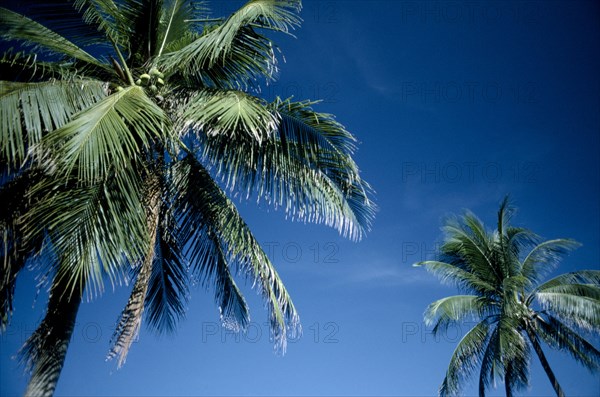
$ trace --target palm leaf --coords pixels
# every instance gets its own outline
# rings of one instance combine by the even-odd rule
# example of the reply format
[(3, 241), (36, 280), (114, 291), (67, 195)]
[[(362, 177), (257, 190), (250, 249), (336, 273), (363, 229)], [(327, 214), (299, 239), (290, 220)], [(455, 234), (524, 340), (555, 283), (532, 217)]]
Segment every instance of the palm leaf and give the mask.
[(240, 191), (248, 197), (253, 193), (276, 207), (282, 206), (292, 219), (325, 224), (334, 227), (343, 235), (358, 239), (369, 229), (375, 212), (375, 204), (370, 200), (371, 188), (360, 178), (356, 165), (348, 153), (351, 137), (343, 127), (331, 119), (328, 115), (315, 112), (304, 102), (302, 112), (294, 110), (279, 113), (279, 106), (273, 110), (282, 116), (275, 132), (259, 142), (242, 133), (231, 137), (197, 135), (202, 152), (203, 159), (213, 166), (229, 188)]
[(1, 147), (2, 156), (15, 167), (20, 166), (22, 161), (24, 161), (30, 147), (37, 145), (48, 131), (52, 131), (65, 125), (75, 113), (90, 106), (104, 98), (106, 94), (101, 83), (96, 81), (83, 80), (61, 81), (52, 80), (47, 82), (35, 83), (24, 83), (0, 81), (0, 128), (2, 132)]
[(163, 139), (166, 135), (168, 121), (162, 110), (146, 95), (141, 87), (131, 86), (108, 97), (79, 113), (67, 124), (47, 135), (43, 143), (53, 150), (61, 168), (60, 172), (66, 174), (76, 169), (80, 178), (86, 181), (100, 180), (114, 173), (118, 173), (130, 166), (134, 161), (138, 161), (143, 150), (148, 148), (153, 138)]
[(490, 325), (485, 321), (481, 321), (465, 334), (458, 344), (454, 351), (447, 370), (446, 375), (439, 390), (440, 396), (453, 396), (460, 392), (461, 381), (466, 378), (470, 377), (471, 373), (477, 368), (479, 362), (485, 351), (485, 347), (490, 335)]
[[(149, 166), (148, 175), (144, 178), (143, 187), (146, 231), (149, 235), (143, 247), (144, 251), (138, 271), (135, 283), (129, 299), (121, 314), (120, 319), (111, 339), (112, 346), (107, 358), (110, 359), (118, 355), (118, 366), (120, 367), (124, 364), (132, 343), (138, 335), (141, 325), (146, 302), (152, 301), (151, 306), (158, 301), (155, 295), (149, 297), (149, 289), (154, 282), (152, 293), (160, 290), (160, 278), (163, 268), (156, 269), (154, 267), (164, 265), (160, 257), (156, 260), (157, 244), (159, 250), (161, 244), (159, 236), (160, 214), (162, 205), (163, 181), (153, 168)], [(156, 304), (152, 310), (156, 314)], [(155, 316), (154, 321), (162, 319)], [(168, 314), (162, 311), (161, 315)]]
[(522, 266), (521, 273), (533, 283), (539, 282), (542, 277), (547, 274), (555, 268), (561, 258), (570, 251), (578, 248), (581, 244), (573, 240), (567, 239), (555, 239), (546, 241), (537, 245), (530, 251), (523, 261)]
[(479, 279), (477, 275), (470, 273), (452, 264), (436, 261), (423, 261), (413, 265), (417, 267), (423, 266), (428, 271), (438, 277), (442, 283), (451, 284), (458, 286), (468, 291), (477, 292), (484, 296), (493, 294), (497, 292), (496, 287), (483, 280)]
[(536, 292), (535, 297), (546, 310), (550, 311), (570, 324), (574, 324), (585, 329), (596, 330), (600, 330), (600, 287), (596, 286), (581, 284), (567, 284), (553, 287), (547, 287), (540, 291)]
[(4, 205), (0, 206), (0, 233), (2, 237), (0, 248), (0, 262), (2, 263), (0, 275), (0, 333), (5, 331), (13, 311), (13, 301), (17, 277), (29, 259), (40, 252), (42, 248), (43, 240), (41, 236), (35, 239), (26, 239), (24, 235), (23, 226), (19, 219), (31, 209), (32, 204), (28, 197), (28, 192), (31, 186), (37, 182), (42, 177), (41, 172), (33, 170), (25, 170), (0, 186), (0, 202)]
[(40, 24), (18, 13), (9, 10), (5, 8), (0, 7), (0, 32), (2, 38), (6, 40), (17, 40), (30, 45), (51, 51), (58, 54), (73, 58), (104, 68), (107, 66), (94, 57), (65, 38)]
[(535, 324), (537, 333), (547, 344), (553, 348), (565, 351), (581, 364), (591, 371), (596, 371), (600, 370), (600, 351), (590, 343), (573, 330), (556, 318), (546, 314), (547, 321), (541, 318), (536, 318)]
[(495, 302), (491, 302), (487, 299), (474, 295), (455, 295), (438, 300), (430, 304), (427, 308), (424, 315), (426, 324), (429, 326), (434, 325), (433, 332), (435, 336), (440, 332), (445, 332), (447, 327), (460, 321), (469, 318), (474, 320), (481, 319), (486, 315), (497, 314), (500, 308), (495, 307)]
[(201, 75), (219, 64), (226, 67), (219, 67), (215, 70), (217, 75), (213, 73), (212, 80), (226, 82), (237, 78), (246, 80), (261, 75), (269, 77), (274, 69), (275, 60), (271, 42), (255, 32), (252, 27), (260, 27), (285, 32), (298, 25), (300, 21), (296, 14), (300, 7), (300, 2), (293, 0), (254, 0), (249, 2), (231, 16), (223, 23), (180, 50), (169, 54), (165, 54), (161, 63), (162, 67), (170, 71), (178, 71), (184, 75)]
[(208, 136), (225, 135), (228, 139), (233, 135), (242, 133), (247, 134), (260, 143), (272, 133), (276, 127), (278, 120), (277, 114), (272, 114), (261, 100), (240, 91), (205, 91), (200, 92), (189, 104), (181, 116), (185, 120), (184, 129), (190, 128), (200, 130)]
[(156, 54), (159, 45), (158, 41), (160, 17), (163, 5), (163, 0), (126, 0), (122, 2), (122, 18), (127, 21), (130, 29), (127, 35), (131, 66), (135, 67), (140, 66)]
[(204, 224), (208, 226), (207, 233), (215, 233), (221, 244), (228, 262), (236, 265), (238, 271), (250, 277), (260, 289), (269, 309), (271, 327), (276, 348), (285, 351), (288, 332), (293, 336), (299, 329), (299, 319), (288, 293), (273, 266), (266, 255), (233, 205), (203, 167), (193, 158), (189, 156), (179, 163), (176, 172), (175, 186), (183, 195), (182, 202), (195, 207), (194, 211), (201, 215)]
[(148, 324), (155, 330), (159, 332), (173, 332), (178, 321), (184, 317), (188, 291), (187, 285), (188, 279), (188, 271), (182, 251), (181, 243), (176, 236), (177, 225), (172, 217), (166, 214), (168, 210), (163, 207), (161, 216), (162, 220), (159, 226), (154, 261), (147, 291), (145, 305), (148, 316)]
[(138, 210), (142, 207), (140, 193), (141, 180), (135, 170), (129, 169), (108, 176), (105, 180), (92, 184), (81, 184), (76, 177), (63, 183), (50, 176), (32, 188), (29, 196), (38, 203), (24, 217), (26, 235), (27, 239), (38, 238), (47, 234), (51, 244), (51, 248), (61, 260), (72, 289), (83, 280), (88, 280), (90, 295), (103, 291), (103, 280), (106, 275), (112, 283), (120, 282), (125, 265), (137, 262), (143, 253), (147, 238), (147, 233), (144, 215)]

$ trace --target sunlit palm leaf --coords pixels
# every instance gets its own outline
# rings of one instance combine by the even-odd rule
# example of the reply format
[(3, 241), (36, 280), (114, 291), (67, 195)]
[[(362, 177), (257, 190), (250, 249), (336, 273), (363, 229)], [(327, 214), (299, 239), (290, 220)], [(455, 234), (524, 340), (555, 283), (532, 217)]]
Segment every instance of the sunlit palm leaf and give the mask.
[[(251, 26), (260, 27), (286, 32), (298, 25), (300, 21), (296, 14), (300, 6), (300, 2), (292, 0), (253, 0), (233, 14), (222, 24), (175, 53), (166, 54), (161, 64), (167, 70), (178, 70), (185, 75), (200, 75), (209, 70), (217, 64), (229, 65), (229, 68), (220, 68), (217, 80), (225, 81), (237, 77), (250, 77), (258, 75), (269, 77), (274, 67), (275, 58), (271, 44), (260, 35), (255, 34)], [(228, 62), (231, 58), (236, 62)]]
[(546, 275), (557, 266), (558, 262), (569, 252), (579, 247), (581, 244), (573, 240), (567, 239), (556, 239), (546, 241), (534, 247), (527, 255), (523, 261), (521, 270), (522, 274), (534, 283), (538, 283), (542, 277)]
[(60, 172), (68, 173), (77, 168), (79, 177), (87, 181), (100, 180), (115, 172), (120, 172), (139, 159), (141, 153), (148, 148), (152, 139), (161, 139), (166, 136), (168, 121), (162, 110), (137, 86), (131, 86), (115, 93), (76, 115), (69, 123), (47, 135), (43, 142), (55, 152), (61, 166)]
[(200, 130), (209, 136), (224, 135), (229, 138), (237, 134), (247, 134), (255, 139), (259, 144), (269, 136), (275, 130), (278, 120), (278, 115), (270, 112), (263, 101), (240, 91), (203, 91), (191, 101), (182, 116), (184, 123), (184, 128), (190, 128)]
[(452, 325), (465, 320), (480, 320), (486, 315), (499, 313), (499, 308), (496, 303), (484, 298), (474, 295), (455, 295), (438, 300), (429, 305), (424, 314), (426, 325), (430, 326), (433, 325), (433, 333), (445, 332), (448, 326)]
[(0, 111), (1, 149), (2, 157), (17, 167), (23, 162), (29, 149), (39, 143), (45, 134), (63, 126), (72, 118), (73, 114), (89, 107), (106, 96), (102, 83), (96, 81), (82, 80), (62, 81), (52, 80), (47, 82), (35, 83), (24, 83), (0, 81)]
[(282, 118), (276, 130), (260, 143), (245, 136), (221, 137), (210, 137), (204, 134), (198, 136), (204, 158), (213, 166), (229, 188), (240, 191), (248, 196), (254, 194), (276, 207), (282, 206), (293, 219), (325, 224), (336, 228), (340, 233), (353, 239), (359, 239), (370, 227), (375, 211), (375, 205), (370, 199), (371, 191), (370, 186), (360, 178), (356, 165), (348, 153), (352, 147), (353, 137), (328, 115), (315, 112), (306, 103), (296, 104), (289, 105), (302, 108), (279, 112), (279, 106), (272, 108)]

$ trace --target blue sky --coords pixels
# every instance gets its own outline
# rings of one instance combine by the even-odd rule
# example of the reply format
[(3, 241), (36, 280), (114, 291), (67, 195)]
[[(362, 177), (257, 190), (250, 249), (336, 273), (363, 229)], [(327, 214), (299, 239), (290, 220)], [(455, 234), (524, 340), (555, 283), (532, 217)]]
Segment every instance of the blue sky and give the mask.
[[(235, 336), (220, 328), (211, 292), (194, 288), (186, 319), (175, 336), (158, 338), (143, 330), (123, 369), (104, 360), (115, 321), (129, 294), (124, 287), (82, 307), (56, 395), (224, 395), (331, 395), (434, 396), (463, 327), (435, 340), (421, 318), (428, 303), (456, 292), (453, 288), (440, 285), (434, 277), (410, 265), (432, 256), (441, 237), (440, 225), (444, 217), (470, 208), (492, 228), (499, 201), (509, 193), (519, 210), (514, 223), (528, 227), (547, 238), (570, 237), (584, 245), (564, 260), (558, 272), (600, 267), (600, 24), (600, 5), (591, 1), (559, 1), (427, 2), (421, 1), (305, 0), (302, 27), (294, 33), (297, 37), (274, 36), (285, 57), (278, 82), (264, 89), (266, 97), (294, 95), (296, 99), (323, 99), (317, 110), (332, 113), (361, 141), (356, 157), (365, 178), (374, 186), (379, 210), (372, 232), (360, 243), (351, 243), (324, 226), (287, 222), (282, 213), (240, 201), (239, 207), (277, 267), (301, 315), (304, 331), (302, 338), (289, 344), (286, 356), (275, 355), (269, 341), (266, 311), (257, 294), (245, 285), (253, 317), (248, 334)], [(17, 284), (17, 304), (11, 327), (0, 337), (0, 396), (20, 395), (27, 381), (13, 356), (44, 314), (45, 291), (36, 296), (35, 281), (30, 273)], [(600, 381), (565, 355), (548, 352), (549, 360), (568, 395), (593, 396), (600, 393)], [(522, 395), (535, 396), (552, 395), (552, 389), (539, 364), (533, 360), (530, 388)], [(242, 2), (212, 2), (216, 10), (228, 11)], [(466, 395), (476, 395), (475, 383), (466, 389)], [(489, 395), (503, 395), (502, 384)]]

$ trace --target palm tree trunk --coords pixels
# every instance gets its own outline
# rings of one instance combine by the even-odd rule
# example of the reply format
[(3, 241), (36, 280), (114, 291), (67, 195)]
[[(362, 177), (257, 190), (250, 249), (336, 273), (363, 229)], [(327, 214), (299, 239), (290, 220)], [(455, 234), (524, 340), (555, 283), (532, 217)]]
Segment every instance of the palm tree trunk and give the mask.
[(565, 396), (564, 392), (552, 370), (547, 360), (539, 342), (537, 336), (530, 327), (525, 327), (529, 338), (540, 361), (556, 393), (557, 397), (563, 397)]
[[(505, 377), (504, 381), (505, 385), (505, 391), (506, 397), (511, 397), (513, 396), (512, 389), (510, 385), (510, 371), (508, 367), (505, 371)], [(507, 365), (510, 366), (510, 364)]]
[(67, 351), (75, 325), (84, 286), (78, 283), (73, 287), (66, 276), (59, 273), (55, 277), (51, 288), (47, 312), (42, 322), (38, 328), (25, 344), (21, 351), (27, 356), (28, 361), (33, 368), (31, 377), (24, 396), (53, 396), (66, 356)]

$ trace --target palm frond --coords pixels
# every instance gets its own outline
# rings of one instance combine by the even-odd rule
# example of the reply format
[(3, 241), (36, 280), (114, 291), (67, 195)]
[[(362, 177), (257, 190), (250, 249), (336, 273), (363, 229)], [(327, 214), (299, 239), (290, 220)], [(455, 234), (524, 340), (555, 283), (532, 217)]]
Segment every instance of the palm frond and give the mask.
[[(275, 132), (261, 142), (241, 134), (230, 137), (198, 135), (198, 143), (202, 149), (202, 158), (217, 170), (217, 176), (223, 177), (225, 183), (230, 189), (240, 191), (248, 197), (256, 193), (258, 200), (263, 199), (277, 208), (281, 206), (292, 219), (325, 224), (335, 228), (343, 235), (358, 240), (370, 228), (376, 207), (370, 197), (372, 192), (370, 186), (360, 178), (356, 165), (347, 152), (351, 145), (347, 141), (353, 139), (346, 130), (327, 115), (312, 111), (307, 103), (289, 105), (293, 108), (284, 112), (278, 106), (272, 109), (282, 116)], [(301, 111), (293, 106), (301, 107)]]
[(424, 315), (425, 321), (428, 326), (434, 325), (433, 331), (434, 335), (447, 330), (448, 326), (452, 325), (467, 319), (480, 320), (487, 315), (499, 313), (499, 309), (494, 302), (476, 295), (455, 295), (438, 300), (430, 304), (427, 308)]
[(2, 132), (0, 153), (3, 159), (13, 167), (19, 167), (28, 154), (29, 149), (37, 145), (48, 132), (64, 126), (72, 117), (76, 113), (91, 106), (106, 96), (102, 82), (75, 79), (65, 81), (53, 80), (37, 83), (25, 83), (0, 81), (0, 128)]
[[(124, 364), (132, 343), (138, 335), (141, 325), (146, 302), (152, 301), (151, 305), (158, 302), (156, 296), (148, 296), (150, 286), (154, 280), (154, 292), (160, 289), (160, 276), (164, 268), (155, 269), (156, 265), (163, 265), (159, 258), (157, 262), (156, 250), (160, 249), (159, 232), (160, 216), (163, 191), (161, 177), (149, 169), (149, 175), (144, 178), (143, 190), (144, 194), (145, 224), (148, 238), (144, 247), (144, 252), (134, 286), (129, 299), (121, 314), (119, 321), (111, 339), (111, 348), (107, 358), (111, 359), (118, 355), (118, 368)], [(163, 319), (162, 315), (169, 315), (164, 312), (158, 312), (159, 318), (155, 317), (155, 321)], [(152, 308), (156, 314), (157, 305)], [(153, 281), (153, 274), (157, 276)]]
[(485, 233), (484, 225), (472, 214), (468, 214), (459, 219), (455, 218), (451, 218), (447, 220), (443, 228), (446, 236), (444, 243), (440, 248), (441, 252), (441, 259), (445, 262), (456, 264), (464, 269), (477, 275), (477, 277), (490, 284), (499, 287), (502, 281), (502, 269), (498, 268), (498, 263), (493, 263), (493, 242)]
[(85, 22), (83, 13), (76, 9), (75, 5), (73, 0), (47, 0), (43, 2), (36, 1), (24, 0), (27, 5), (24, 15), (36, 21), (84, 49), (93, 46), (95, 54), (100, 49), (104, 50), (107, 46), (106, 37), (97, 25), (91, 24)]
[(48, 234), (52, 248), (61, 259), (72, 289), (83, 280), (87, 280), (90, 294), (94, 295), (102, 291), (105, 275), (112, 283), (120, 282), (125, 265), (136, 262), (142, 256), (147, 239), (147, 233), (145, 221), (141, 208), (141, 179), (135, 170), (129, 169), (108, 176), (105, 180), (92, 184), (83, 184), (75, 177), (65, 182), (58, 182), (52, 175), (32, 188), (30, 195), (31, 199), (36, 200), (36, 205), (26, 215), (24, 219), (27, 238)]
[(568, 353), (577, 361), (591, 371), (596, 371), (600, 370), (600, 351), (580, 335), (558, 319), (550, 315), (546, 314), (543, 319), (539, 317), (535, 319), (535, 331), (550, 347), (564, 351)]
[(562, 257), (572, 250), (577, 248), (582, 244), (570, 239), (556, 239), (545, 241), (534, 247), (526, 256), (522, 263), (521, 273), (535, 284), (536, 284), (547, 274), (555, 268)]
[(73, 58), (104, 68), (106, 65), (64, 37), (56, 33), (33, 20), (13, 11), (0, 7), (0, 37), (6, 40), (16, 40), (36, 48), (44, 49), (53, 53)]
[(111, 0), (75, 0), (73, 4), (76, 9), (83, 14), (83, 21), (95, 27), (100, 31), (104, 33), (106, 37), (113, 46), (125, 46), (128, 44), (127, 40), (129, 27), (128, 22), (124, 17), (122, 11), (117, 4)]
[(0, 65), (3, 75), (3, 80), (17, 82), (27, 82), (44, 80), (48, 80), (54, 78), (62, 78), (66, 79), (76, 74), (70, 67), (71, 64), (60, 62), (51, 62), (40, 59), (37, 54), (23, 51), (15, 51), (11, 48), (1, 54)]
[(31, 186), (37, 182), (42, 176), (40, 171), (29, 169), (20, 173), (0, 186), (0, 225), (0, 234), (2, 239), (0, 243), (0, 333), (5, 331), (13, 311), (13, 301), (17, 277), (29, 259), (41, 251), (43, 240), (43, 236), (33, 239), (25, 238), (22, 224), (20, 218), (30, 210), (33, 204), (28, 198), (28, 192)]
[(288, 293), (275, 269), (232, 203), (197, 160), (190, 156), (186, 156), (177, 166), (175, 184), (182, 195), (180, 200), (187, 205), (195, 207), (193, 211), (203, 220), (202, 224), (208, 227), (207, 233), (213, 233), (219, 239), (229, 263), (235, 264), (237, 270), (253, 280), (260, 289), (269, 309), (271, 327), (276, 348), (285, 351), (288, 333), (293, 336), (299, 329), (299, 319)]
[(169, 45), (179, 40), (190, 31), (190, 20), (194, 19), (199, 16), (202, 12), (207, 10), (202, 3), (196, 3), (191, 0), (170, 0), (165, 3), (165, 7), (161, 16), (159, 31), (159, 40), (160, 46), (156, 55), (160, 57), (164, 50), (169, 48)]
[(216, 82), (231, 82), (237, 79), (247, 81), (260, 75), (270, 78), (275, 66), (275, 58), (271, 41), (254, 31), (254, 27), (265, 28), (285, 32), (299, 25), (300, 21), (296, 14), (300, 7), (300, 2), (295, 0), (254, 0), (249, 2), (231, 16), (222, 24), (204, 34), (196, 40), (180, 50), (176, 52), (165, 54), (161, 62), (161, 67), (169, 71), (177, 71), (186, 76), (201, 75), (207, 71), (212, 72), (210, 79)]
[(453, 396), (460, 392), (462, 380), (469, 378), (476, 369), (480, 360), (484, 353), (486, 344), (490, 336), (490, 325), (485, 321), (481, 321), (465, 334), (458, 344), (454, 351), (447, 370), (446, 375), (439, 390), (440, 397)]
[(141, 66), (155, 55), (158, 49), (160, 15), (163, 7), (163, 0), (124, 0), (122, 3), (122, 18), (128, 22), (129, 26), (129, 31), (127, 36), (129, 57), (133, 67)]
[(483, 280), (479, 279), (478, 275), (466, 271), (455, 265), (443, 262), (435, 261), (423, 261), (412, 265), (418, 267), (423, 266), (429, 272), (435, 275), (443, 283), (455, 285), (467, 291), (472, 291), (480, 294), (483, 296), (489, 296), (497, 293), (498, 292), (495, 286)]
[(144, 303), (146, 298), (150, 281), (153, 271), (152, 267), (153, 257), (147, 257), (143, 262), (136, 278), (134, 286), (127, 303), (121, 314), (118, 322), (110, 342), (111, 348), (107, 356), (107, 360), (118, 356), (118, 367), (120, 368), (125, 363), (128, 353), (133, 342), (138, 336), (142, 321), (142, 317), (145, 307)]
[(240, 91), (203, 90), (189, 103), (182, 116), (184, 123), (184, 129), (190, 128), (200, 130), (209, 137), (223, 134), (227, 139), (237, 134), (247, 134), (261, 144), (276, 128), (278, 121), (278, 115), (271, 113), (264, 102), (260, 99)]
[(147, 291), (145, 305), (148, 323), (153, 329), (159, 332), (174, 332), (177, 322), (184, 317), (188, 293), (188, 269), (183, 256), (181, 243), (176, 236), (177, 225), (172, 217), (166, 214), (167, 208), (161, 208), (161, 216), (162, 220), (159, 226), (154, 261)]
[(132, 162), (139, 161), (140, 154), (149, 147), (152, 139), (163, 139), (167, 132), (168, 120), (163, 111), (146, 95), (141, 87), (130, 86), (107, 97), (73, 117), (69, 123), (47, 135), (43, 142), (60, 161), (59, 173), (67, 174), (75, 169), (82, 180), (89, 181), (101, 180), (114, 173), (118, 173), (131, 166)]
[(545, 309), (553, 313), (564, 321), (582, 328), (590, 330), (600, 330), (600, 287), (583, 284), (566, 284), (561, 286), (547, 287), (542, 290), (535, 293), (535, 297)]

